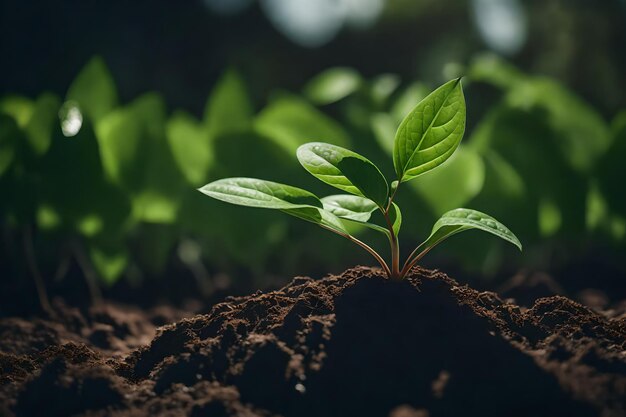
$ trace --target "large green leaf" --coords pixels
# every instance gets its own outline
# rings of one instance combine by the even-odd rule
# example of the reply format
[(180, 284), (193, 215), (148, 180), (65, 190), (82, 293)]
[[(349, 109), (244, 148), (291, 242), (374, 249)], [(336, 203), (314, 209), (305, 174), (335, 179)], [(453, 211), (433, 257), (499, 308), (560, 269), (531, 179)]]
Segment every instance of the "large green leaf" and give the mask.
[(400, 125), (396, 134), (393, 159), (398, 179), (402, 182), (407, 181), (436, 167), (446, 161), (453, 153), (462, 139), (465, 128), (465, 120), (466, 110), (460, 78), (448, 82), (434, 91), (417, 105), (406, 117)]
[(218, 180), (210, 183), (200, 188), (199, 191), (213, 198), (233, 204), (253, 207), (284, 210), (308, 207), (316, 207), (323, 208), (321, 201), (314, 195), (308, 191), (287, 185), (274, 182), (251, 178), (228, 178)]
[(353, 195), (340, 194), (338, 195), (333, 195), (322, 198), (321, 200), (325, 209), (340, 218), (352, 220), (356, 220), (365, 222), (368, 221), (372, 213), (379, 207), (372, 201), (365, 198)]
[(199, 191), (210, 197), (233, 204), (252, 207), (271, 209), (277, 209), (304, 220), (312, 222), (343, 233), (347, 233), (340, 220), (333, 214), (323, 208), (323, 203), (313, 194), (305, 190), (295, 187), (274, 182), (251, 178), (227, 178), (215, 181), (202, 187)]
[(319, 104), (329, 104), (340, 100), (357, 91), (362, 84), (362, 80), (358, 72), (350, 68), (340, 67), (328, 69), (319, 74), (309, 81), (304, 89), (304, 94), (313, 102)]
[(116, 107), (118, 101), (116, 87), (112, 76), (102, 58), (98, 57), (93, 57), (81, 71), (72, 83), (67, 92), (66, 99), (77, 102), (82, 112), (88, 116), (92, 121), (96, 122)]
[(429, 250), (436, 245), (447, 238), (457, 233), (467, 230), (476, 229), (481, 230), (499, 237), (513, 244), (522, 251), (522, 245), (516, 236), (505, 226), (492, 217), (479, 211), (462, 208), (458, 208), (450, 211), (446, 213), (436, 222), (428, 239), (421, 245), (423, 252)]
[(299, 146), (313, 140), (320, 140), (341, 146), (347, 146), (350, 138), (339, 124), (300, 98), (289, 95), (285, 95), (275, 100), (262, 110), (255, 120), (254, 127), (257, 132), (273, 140), (281, 146), (291, 155)]
[(389, 191), (387, 182), (378, 168), (366, 158), (354, 152), (337, 146), (319, 142), (313, 142), (300, 146), (297, 151), (297, 157), (303, 167), (315, 177), (326, 183), (349, 193), (369, 198), (381, 207), (386, 205)]

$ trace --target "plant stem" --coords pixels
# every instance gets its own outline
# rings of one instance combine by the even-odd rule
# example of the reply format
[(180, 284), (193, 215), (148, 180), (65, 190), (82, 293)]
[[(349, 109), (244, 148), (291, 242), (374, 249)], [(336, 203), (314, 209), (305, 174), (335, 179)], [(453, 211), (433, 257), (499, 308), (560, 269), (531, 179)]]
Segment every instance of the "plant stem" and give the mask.
[(388, 213), (390, 209), (395, 198), (397, 192), (400, 185), (400, 181), (398, 181), (398, 184), (393, 192), (390, 197), (387, 206), (384, 211)]
[(94, 269), (87, 256), (80, 241), (76, 240), (74, 243), (74, 252), (78, 263), (84, 275), (90, 295), (92, 303), (95, 306), (102, 304), (102, 295), (97, 282), (97, 274)]
[(410, 269), (414, 267), (416, 263), (428, 253), (434, 246), (431, 246), (426, 249), (420, 253), (410, 262), (407, 261), (402, 271), (403, 276), (407, 274), (410, 270)]
[(399, 266), (400, 262), (400, 254), (398, 238), (393, 228), (393, 225), (389, 216), (389, 209), (383, 211), (383, 215), (386, 221), (388, 229), (390, 234), (389, 238), (392, 258), (392, 266), (391, 271), (390, 278), (395, 279), (399, 279), (402, 277)]
[(420, 248), (422, 247), (425, 242), (421, 244), (417, 247), (414, 250), (409, 256), (406, 261), (402, 270), (402, 276), (406, 275), (412, 267), (430, 251), (442, 241), (446, 239), (444, 238), (437, 241), (421, 252), (419, 254), (415, 255)]
[(355, 243), (364, 249), (372, 255), (376, 259), (387, 276), (391, 278), (392, 274), (387, 264), (381, 256), (373, 249), (368, 245), (360, 240), (354, 237), (324, 225), (320, 224), (321, 227), (337, 234)]
[(392, 279), (401, 279), (403, 275), (400, 270), (399, 266), (400, 262), (400, 251), (398, 238), (393, 228), (393, 225), (389, 216), (390, 210), (393, 204), (394, 199), (400, 184), (398, 180), (398, 184), (391, 195), (389, 201), (387, 205), (384, 209), (381, 206), (381, 210), (385, 219), (390, 234), (389, 236), (390, 246), (392, 258), (392, 266), (391, 273), (389, 277)]
[(50, 316), (54, 316), (54, 312), (51, 307), (47, 294), (43, 278), (37, 264), (34, 248), (32, 233), (32, 228), (29, 224), (24, 231), (24, 250), (26, 255), (28, 266), (33, 277), (39, 300), (40, 305), (43, 311)]

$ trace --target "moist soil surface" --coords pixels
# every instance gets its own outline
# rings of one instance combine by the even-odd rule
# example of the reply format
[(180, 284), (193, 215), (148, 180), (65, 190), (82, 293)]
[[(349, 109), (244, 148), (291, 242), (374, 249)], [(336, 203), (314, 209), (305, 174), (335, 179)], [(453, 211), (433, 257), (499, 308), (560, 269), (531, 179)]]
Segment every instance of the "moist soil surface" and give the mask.
[(243, 416), (370, 416), (411, 417), (465, 416), (552, 417), (556, 416), (609, 417), (626, 416), (626, 317), (592, 310), (562, 296), (540, 298), (529, 308), (523, 308), (490, 292), (479, 292), (458, 283), (441, 272), (415, 268), (408, 279), (398, 282), (382, 278), (378, 269), (359, 267), (317, 280), (300, 276), (278, 291), (226, 299), (207, 314), (183, 318), (183, 313), (166, 308), (146, 311), (108, 304), (81, 311), (57, 304), (55, 319), (0, 319), (0, 417), (53, 416)]

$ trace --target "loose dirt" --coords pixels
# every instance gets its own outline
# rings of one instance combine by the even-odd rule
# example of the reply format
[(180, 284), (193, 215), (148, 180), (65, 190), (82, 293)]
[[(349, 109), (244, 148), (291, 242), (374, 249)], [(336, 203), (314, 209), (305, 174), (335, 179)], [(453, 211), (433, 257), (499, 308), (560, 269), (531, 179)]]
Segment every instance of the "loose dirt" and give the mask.
[(358, 267), (338, 275), (316, 280), (300, 276), (278, 291), (227, 299), (213, 308), (209, 314), (183, 318), (182, 313), (167, 309), (145, 312), (108, 304), (85, 312), (57, 305), (58, 317), (54, 320), (1, 319), (0, 324), (0, 415), (10, 417), (43, 416), (286, 416), (388, 416), (392, 417), (489, 416), (585, 416), (619, 417), (626, 415), (626, 318), (593, 311), (561, 295), (539, 299), (529, 308), (522, 308), (489, 292), (479, 292), (460, 284), (439, 272), (416, 268), (408, 279), (398, 283), (381, 278), (377, 269)]

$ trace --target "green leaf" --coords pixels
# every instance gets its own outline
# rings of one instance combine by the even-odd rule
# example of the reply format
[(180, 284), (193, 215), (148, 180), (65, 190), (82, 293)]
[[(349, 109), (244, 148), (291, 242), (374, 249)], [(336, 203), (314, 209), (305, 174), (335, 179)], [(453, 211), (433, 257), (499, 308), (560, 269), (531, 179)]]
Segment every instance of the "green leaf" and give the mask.
[(342, 234), (349, 234), (340, 219), (330, 212), (326, 210), (315, 207), (304, 207), (300, 208), (281, 210), (288, 214), (313, 223), (324, 226)]
[(372, 100), (376, 103), (380, 105), (384, 105), (384, 104), (397, 88), (400, 83), (400, 80), (398, 76), (394, 74), (381, 74), (371, 81), (371, 86), (370, 93)]
[(293, 209), (315, 207), (323, 208), (322, 202), (314, 195), (308, 191), (287, 185), (253, 178), (229, 178), (218, 180), (208, 184), (199, 189), (199, 191), (213, 198), (233, 204), (251, 207), (286, 210)]
[(485, 178), (485, 167), (482, 159), (476, 151), (467, 147), (460, 146), (452, 157), (438, 169), (427, 172), (417, 181), (411, 184), (418, 193), (426, 202), (435, 214), (445, 212), (454, 208), (465, 205), (481, 192)]
[(110, 287), (121, 277), (127, 266), (129, 261), (129, 255), (127, 250), (120, 243), (119, 246), (110, 247), (103, 247), (95, 244), (91, 244), (89, 250), (90, 257), (101, 281), (106, 285)]
[(370, 127), (380, 147), (389, 155), (393, 155), (394, 141), (394, 136), (397, 129), (397, 123), (393, 118), (391, 114), (385, 113), (375, 113), (370, 116)]
[(522, 251), (522, 246), (519, 240), (509, 229), (492, 217), (488, 215), (475, 210), (460, 208), (445, 213), (434, 225), (430, 236), (421, 246), (423, 251), (427, 251), (445, 239), (455, 234), (466, 230), (475, 229), (481, 230), (499, 237), (513, 244)]
[(466, 108), (460, 78), (448, 82), (429, 95), (412, 110), (401, 123), (396, 134), (394, 146), (394, 165), (398, 178), (402, 182), (407, 181), (436, 167), (446, 161), (453, 153), (462, 139), (465, 128), (465, 120)]
[(363, 222), (367, 222), (371, 216), (371, 214), (379, 207), (372, 201), (362, 197), (351, 195), (340, 194), (338, 195), (333, 195), (322, 198), (321, 200), (325, 209), (340, 218), (344, 219), (355, 220)]
[(78, 103), (82, 112), (88, 116), (92, 121), (96, 122), (116, 107), (118, 102), (117, 92), (113, 78), (101, 57), (93, 57), (81, 71), (69, 88), (66, 96), (66, 100), (72, 100)]
[(549, 78), (538, 76), (532, 77), (523, 74), (513, 66), (493, 55), (480, 56), (471, 66), (470, 75), (472, 79), (489, 83), (506, 91), (505, 102), (511, 108), (539, 115), (553, 132), (555, 142), (559, 148), (559, 152), (573, 169), (585, 173), (590, 173), (611, 145), (610, 133), (606, 123), (596, 110), (561, 84)]
[(309, 81), (304, 89), (304, 94), (314, 103), (323, 105), (332, 103), (340, 100), (348, 96), (358, 90), (362, 83), (362, 80), (358, 72), (350, 68), (340, 67), (328, 69), (319, 74)]
[(313, 142), (300, 146), (297, 151), (297, 157), (304, 168), (315, 177), (328, 184), (349, 193), (369, 198), (380, 206), (384, 206), (387, 202), (389, 192), (387, 182), (378, 168), (366, 158), (347, 149), (321, 142)]
[(106, 115), (96, 126), (96, 132), (101, 154), (102, 164), (109, 179), (118, 184), (127, 186), (137, 184), (141, 175), (137, 166), (142, 146), (142, 125), (127, 108), (119, 108)]
[(626, 215), (626, 195), (624, 192), (624, 178), (626, 178), (626, 164), (624, 164), (624, 155), (626, 155), (626, 109), (616, 116), (612, 124), (612, 128), (613, 138), (611, 147), (599, 162), (597, 172), (599, 180), (599, 186), (611, 209), (622, 216)]
[(510, 88), (527, 79), (527, 76), (522, 73), (515, 67), (496, 55), (491, 53), (484, 53), (476, 56), (472, 61), (469, 68), (469, 76), (472, 80), (486, 82), (501, 88)]
[(8, 170), (12, 163), (16, 154), (17, 140), (19, 136), (19, 129), (15, 121), (9, 115), (0, 114), (0, 177)]
[(423, 84), (416, 81), (405, 88), (395, 101), (391, 109), (390, 116), (398, 125), (408, 113), (415, 107), (415, 103), (418, 103), (424, 99), (429, 93), (429, 89)]
[(545, 78), (538, 77), (516, 85), (507, 94), (506, 101), (510, 106), (524, 110), (538, 110), (543, 113), (547, 123), (554, 132), (560, 152), (572, 168), (581, 172), (588, 173), (595, 167), (598, 161), (611, 145), (611, 138), (609, 129), (607, 124), (596, 110), (576, 95), (555, 81)]
[(305, 190), (295, 187), (274, 182), (251, 178), (228, 178), (215, 181), (204, 186), (198, 190), (210, 197), (233, 204), (252, 207), (280, 210), (295, 217), (324, 226), (344, 234), (348, 234), (344, 226), (336, 216), (323, 208), (322, 202), (313, 194)]
[(189, 183), (196, 186), (200, 185), (207, 177), (210, 168), (213, 162), (213, 145), (210, 135), (205, 127), (194, 119), (191, 115), (183, 112), (177, 112), (171, 117), (167, 123), (166, 130), (167, 137), (170, 148), (179, 168), (182, 172)]
[(338, 123), (321, 112), (307, 102), (295, 96), (287, 95), (275, 100), (261, 111), (254, 123), (255, 130), (260, 134), (266, 136), (284, 148), (289, 154), (293, 154), (299, 146), (311, 141), (312, 139), (321, 140), (340, 146), (346, 146), (350, 143), (348, 135)]
[(30, 120), (34, 109), (34, 105), (33, 101), (23, 96), (10, 95), (0, 98), (0, 113), (2, 113), (11, 116), (16, 122), (20, 128), (24, 128)]
[(237, 72), (233, 70), (227, 70), (218, 81), (207, 102), (204, 114), (204, 123), (208, 130), (210, 137), (216, 137), (224, 134), (237, 133), (247, 130), (251, 125), (253, 114), (253, 108), (244, 84), (241, 78)]
[(390, 210), (390, 214), (392, 225), (392, 227), (396, 236), (398, 235), (401, 227), (402, 221), (402, 215), (399, 207), (396, 203), (392, 203), (392, 209)]
[(58, 122), (58, 114), (60, 106), (60, 99), (54, 95), (47, 93), (43, 93), (34, 103), (32, 116), (25, 127), (25, 131), (30, 145), (36, 155), (42, 155), (46, 153), (50, 147), (53, 130)]

